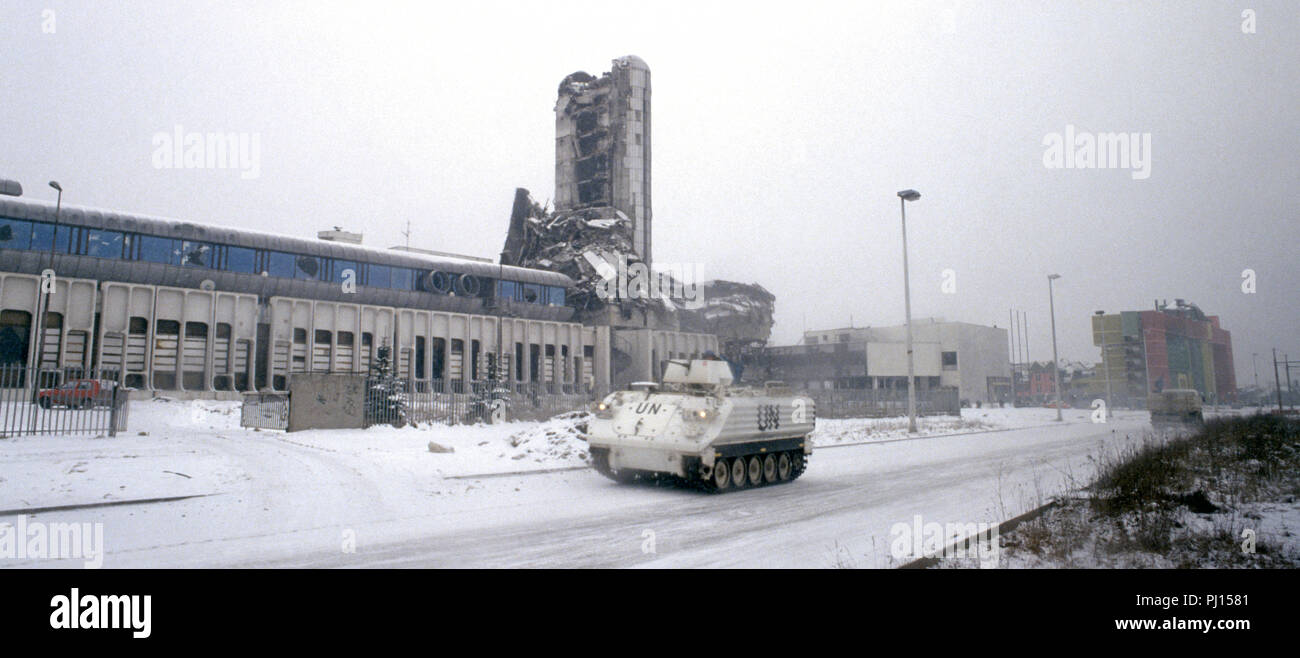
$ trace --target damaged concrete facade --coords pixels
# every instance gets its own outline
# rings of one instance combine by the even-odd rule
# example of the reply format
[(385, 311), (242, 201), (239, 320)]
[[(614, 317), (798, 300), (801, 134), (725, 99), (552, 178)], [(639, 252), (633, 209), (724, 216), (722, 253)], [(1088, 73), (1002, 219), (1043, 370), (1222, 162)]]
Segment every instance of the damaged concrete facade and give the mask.
[[(597, 78), (583, 71), (570, 74), (559, 85), (555, 109), (556, 133), (555, 210), (559, 212), (589, 209), (613, 208), (630, 220), (633, 251), (647, 264), (652, 262), (650, 69), (639, 57), (631, 55), (613, 60), (612, 70)], [(614, 218), (614, 212), (601, 213)]]
[(740, 362), (749, 351), (765, 346), (771, 335), (771, 330), (774, 324), (775, 296), (758, 284), (750, 284), (721, 280), (711, 280), (702, 284), (701, 305), (694, 309), (683, 309), (680, 314), (680, 328), (684, 331), (702, 332), (718, 336), (720, 352), (729, 359)]
[[(656, 268), (652, 262), (650, 68), (637, 56), (614, 59), (612, 70), (598, 78), (584, 72), (569, 74), (560, 84), (555, 108), (556, 132), (555, 208), (540, 205), (525, 188), (516, 188), (509, 229), (501, 255), (501, 264), (547, 270), (564, 274), (575, 282), (567, 291), (566, 304), (575, 309), (575, 320), (596, 329), (599, 349), (607, 348), (608, 383), (619, 389), (634, 381), (659, 380), (668, 359), (696, 358), (708, 351), (735, 357), (767, 343), (773, 324), (774, 296), (757, 284), (687, 279)], [(659, 290), (688, 289), (699, 294), (684, 299), (641, 291), (630, 285), (611, 297), (611, 277), (625, 277), (630, 269), (643, 268), (661, 281)], [(664, 280), (684, 284), (661, 286)]]

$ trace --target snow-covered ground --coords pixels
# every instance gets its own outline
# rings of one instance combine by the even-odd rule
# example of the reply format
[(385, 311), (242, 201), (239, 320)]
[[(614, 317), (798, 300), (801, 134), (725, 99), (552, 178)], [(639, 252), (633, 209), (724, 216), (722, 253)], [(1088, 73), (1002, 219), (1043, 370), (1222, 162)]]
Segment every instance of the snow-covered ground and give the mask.
[[(406, 428), (376, 427), (366, 430), (317, 430), (292, 433), (240, 428), (240, 402), (151, 400), (132, 404), (129, 431), (113, 438), (84, 436), (31, 436), (0, 440), (0, 510), (21, 509), (224, 492), (250, 478), (250, 464), (245, 463), (237, 444), (302, 448), (330, 455), (334, 461), (364, 464), (395, 475), (447, 477), (585, 466), (586, 446), (574, 428), (583, 415), (569, 414), (543, 422), (520, 422), (497, 425), (426, 425)], [(434, 454), (431, 447), (447, 451)]]
[[(918, 418), (918, 435), (923, 437), (1041, 427), (1049, 427), (1057, 421), (1055, 409), (1026, 407), (1022, 408), (974, 408), (962, 409), (960, 417), (951, 415), (923, 417)], [(816, 432), (813, 438), (815, 446), (824, 447), (910, 438), (907, 418), (849, 419), (830, 419), (818, 418), (816, 424)], [(1091, 410), (1066, 409), (1062, 411), (1063, 422), (1076, 423), (1091, 422)], [(1113, 411), (1114, 420), (1137, 421), (1149, 418), (1147, 411)]]
[[(204, 401), (170, 401), (161, 399), (132, 403), (130, 430), (116, 437), (58, 436), (21, 437), (0, 441), (0, 459), (7, 465), (0, 473), (0, 511), (225, 492), (252, 477), (234, 444), (242, 442), (268, 447), (298, 447), (329, 455), (336, 461), (362, 465), (393, 477), (445, 479), (585, 467), (588, 448), (577, 427), (585, 420), (582, 413), (565, 414), (544, 422), (516, 422), (497, 425), (426, 425), (405, 428), (375, 427), (365, 430), (316, 430), (291, 433), (240, 428), (238, 402)], [(920, 417), (917, 436), (926, 437), (1048, 426), (1055, 420), (1055, 410), (1036, 408), (1006, 409), (964, 409), (961, 416)], [(814, 446), (825, 447), (909, 438), (906, 418), (817, 419)], [(1089, 422), (1089, 411), (1064, 410), (1066, 422)], [(1144, 412), (1116, 412), (1117, 420), (1143, 419)]]
[[(1132, 546), (1123, 551), (1114, 550), (1120, 536), (1130, 536), (1139, 533), (1132, 515), (1122, 519), (1123, 529), (1100, 521), (1085, 500), (1073, 500), (1003, 537), (997, 567), (1009, 569), (1065, 568), (1104, 569), (1127, 568), (1293, 568), (1300, 558), (1300, 506), (1292, 495), (1289, 500), (1232, 504), (1211, 514), (1179, 509), (1171, 511), (1170, 523), (1175, 539), (1169, 549), (1157, 552)], [(942, 560), (939, 568), (975, 568), (980, 566), (977, 558)], [(1252, 540), (1262, 547), (1259, 557), (1241, 551), (1247, 528), (1253, 533)], [(1063, 544), (1070, 546), (1068, 552), (1058, 549)]]
[[(271, 564), (532, 565), (588, 564), (833, 566), (847, 560), (882, 567), (891, 561), (880, 553), (891, 523), (910, 520), (913, 513), (977, 521), (1029, 506), (1043, 489), (1068, 486), (1099, 442), (1119, 440), (1145, 426), (1145, 414), (1123, 411), (1108, 425), (1093, 425), (1086, 410), (1065, 410), (1067, 423), (1056, 423), (1051, 409), (966, 409), (961, 417), (921, 418), (922, 439), (906, 442), (905, 419), (820, 420), (814, 445), (846, 447), (815, 454), (809, 472), (796, 483), (715, 497), (679, 489), (615, 485), (585, 468), (586, 445), (577, 434), (578, 413), (541, 423), (286, 433), (239, 428), (238, 403), (207, 401), (152, 401), (132, 404), (130, 430), (116, 438), (24, 437), (0, 441), (0, 511), (203, 494), (208, 496), (175, 502), (80, 509), (36, 514), (34, 520), (104, 523), (108, 566), (199, 566)], [(698, 546), (684, 536), (664, 537), (657, 554), (610, 552), (609, 538), (631, 532), (638, 547), (646, 524), (674, 535), (680, 530), (703, 531)], [(53, 562), (5, 560), (0, 566), (54, 566)], [(360, 548), (353, 555), (339, 548), (350, 536)], [(754, 524), (776, 524), (780, 531), (755, 531)]]

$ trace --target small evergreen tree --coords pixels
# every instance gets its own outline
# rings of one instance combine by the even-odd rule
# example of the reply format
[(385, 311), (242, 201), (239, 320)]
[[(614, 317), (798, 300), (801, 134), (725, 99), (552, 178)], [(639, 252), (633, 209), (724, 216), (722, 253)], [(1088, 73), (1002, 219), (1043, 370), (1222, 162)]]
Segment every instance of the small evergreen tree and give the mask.
[(391, 357), (391, 350), (386, 340), (378, 348), (367, 379), (366, 416), (370, 424), (390, 424), (396, 427), (403, 427), (407, 422), (406, 396), (400, 382), (395, 374)]
[(472, 395), (467, 415), (467, 422), (482, 422), (491, 424), (503, 420), (505, 409), (509, 404), (509, 392), (502, 378), (503, 372), (493, 355), (489, 355), (486, 369), (486, 381), (473, 384)]

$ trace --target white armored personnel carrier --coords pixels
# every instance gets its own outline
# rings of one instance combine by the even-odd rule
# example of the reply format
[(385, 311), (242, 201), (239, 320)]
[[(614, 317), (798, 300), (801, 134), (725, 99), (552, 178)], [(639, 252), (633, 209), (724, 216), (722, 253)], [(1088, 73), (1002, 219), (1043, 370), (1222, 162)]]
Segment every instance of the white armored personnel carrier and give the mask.
[(812, 399), (792, 394), (784, 385), (769, 382), (761, 389), (731, 388), (733, 377), (728, 363), (720, 360), (669, 361), (661, 384), (633, 384), (633, 390), (615, 392), (597, 404), (587, 432), (593, 467), (615, 481), (628, 482), (644, 477), (673, 476), (710, 490), (723, 491), (792, 481), (803, 473), (812, 448), (809, 436), (814, 429), (815, 407)]

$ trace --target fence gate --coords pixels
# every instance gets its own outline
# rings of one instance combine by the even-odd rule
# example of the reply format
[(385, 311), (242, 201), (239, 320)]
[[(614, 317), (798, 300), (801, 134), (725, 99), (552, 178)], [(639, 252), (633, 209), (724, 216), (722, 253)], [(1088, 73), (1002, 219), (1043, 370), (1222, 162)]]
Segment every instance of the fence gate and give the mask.
[(0, 438), (30, 435), (104, 434), (113, 436), (127, 429), (130, 391), (118, 385), (119, 371), (74, 367), (33, 369), (22, 365), (9, 364), (0, 367)]
[(544, 420), (558, 414), (585, 408), (592, 398), (590, 393), (553, 384), (492, 381), (467, 382), (438, 380), (424, 381), (371, 377), (366, 380), (365, 426), (380, 424), (403, 425), (409, 423), (469, 424), (524, 420)]
[(277, 393), (249, 393), (244, 395), (241, 410), (241, 426), (254, 428), (267, 429), (287, 430), (289, 422), (289, 410), (290, 398), (289, 394)]

